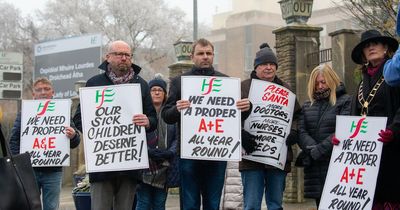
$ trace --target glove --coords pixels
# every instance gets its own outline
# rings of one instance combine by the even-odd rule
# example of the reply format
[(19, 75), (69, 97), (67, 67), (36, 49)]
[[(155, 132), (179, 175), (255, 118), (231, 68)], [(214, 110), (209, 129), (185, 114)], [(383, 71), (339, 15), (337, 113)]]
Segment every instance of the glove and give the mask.
[(337, 139), (335, 135), (333, 135), (331, 139), (331, 143), (336, 146), (337, 145), (339, 145), (340, 141), (338, 138)]
[(384, 143), (388, 143), (392, 142), (394, 138), (393, 139), (394, 135), (393, 137), (393, 131), (391, 129), (387, 128), (386, 130), (381, 130), (379, 134), (380, 138), (378, 140)]
[(311, 145), (313, 146), (308, 146), (305, 148), (309, 150), (309, 153), (313, 159), (313, 160), (317, 160), (321, 158), (322, 155), (317, 146), (318, 145)]
[(298, 132), (299, 131), (295, 130), (292, 129), (286, 140), (286, 145), (289, 146), (293, 145), (297, 143), (298, 136)]
[(242, 130), (241, 134), (242, 140), (242, 146), (245, 150), (246, 153), (249, 154), (255, 151), (256, 149), (257, 144), (255, 140), (256, 136), (251, 134), (243, 129)]

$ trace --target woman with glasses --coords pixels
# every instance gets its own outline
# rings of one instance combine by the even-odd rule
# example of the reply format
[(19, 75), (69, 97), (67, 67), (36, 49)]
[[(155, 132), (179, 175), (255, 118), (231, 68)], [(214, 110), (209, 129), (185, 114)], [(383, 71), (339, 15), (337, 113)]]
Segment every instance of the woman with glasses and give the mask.
[(165, 102), (167, 97), (166, 87), (167, 85), (164, 80), (157, 78), (149, 81), (150, 92), (158, 118), (158, 123), (157, 130), (146, 133), (149, 156), (149, 169), (143, 171), (142, 178), (143, 183), (140, 184), (137, 191), (137, 203), (136, 210), (164, 210), (166, 202), (168, 191), (169, 188), (178, 186), (179, 177), (178, 164), (178, 157), (176, 153), (177, 138), (176, 137), (176, 129), (175, 124), (167, 125), (160, 116), (161, 109)]

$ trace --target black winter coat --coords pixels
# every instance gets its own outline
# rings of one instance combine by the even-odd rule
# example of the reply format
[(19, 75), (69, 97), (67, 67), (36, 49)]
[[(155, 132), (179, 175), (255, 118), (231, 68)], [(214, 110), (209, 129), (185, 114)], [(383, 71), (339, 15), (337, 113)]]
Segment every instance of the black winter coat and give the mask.
[[(369, 103), (367, 116), (383, 116), (388, 117), (386, 127), (392, 129), (395, 138), (393, 142), (383, 145), (383, 147), (375, 193), (374, 202), (400, 202), (400, 179), (398, 175), (398, 169), (400, 162), (400, 87), (392, 87), (384, 82), (377, 91), (373, 100)], [(364, 99), (366, 99), (372, 88), (382, 75), (384, 65), (382, 65), (379, 71), (371, 78), (366, 72), (363, 72), (363, 87), (362, 85)], [(353, 97), (352, 108), (352, 115), (360, 115), (361, 111), (361, 105), (358, 100), (358, 95)]]
[[(134, 71), (134, 75), (130, 83), (139, 83), (141, 88), (142, 101), (143, 113), (149, 118), (150, 127), (145, 131), (148, 132), (155, 130), (157, 126), (157, 115), (151, 99), (150, 90), (147, 82), (138, 75), (141, 69), (138, 65), (132, 64), (132, 67)], [(93, 173), (89, 173), (90, 182), (99, 182), (114, 179), (123, 176), (127, 176), (131, 178), (139, 178), (138, 170), (131, 170), (129, 171), (100, 172)], [(87, 81), (86, 87), (99, 86), (105, 86), (114, 85), (112, 81), (106, 73), (107, 69), (108, 63), (109, 62), (105, 61), (98, 67), (106, 72), (94, 76)], [(80, 104), (79, 104), (73, 119), (76, 127), (82, 132), (82, 126), (81, 115)]]
[[(336, 115), (349, 115), (351, 108), (351, 97), (347, 95), (344, 86), (338, 86), (336, 91), (337, 99), (336, 103), (333, 107), (329, 102), (329, 98), (327, 99), (316, 101), (311, 105), (310, 101), (305, 102), (302, 109), (299, 120), (299, 145), (310, 161), (310, 164), (305, 166), (304, 171), (304, 189), (305, 197), (310, 198), (320, 198), (323, 188), (328, 169), (333, 146), (331, 142), (331, 139), (335, 132), (336, 120)], [(312, 146), (316, 144), (317, 151), (319, 152), (320, 158), (314, 160), (309, 153), (308, 146)]]

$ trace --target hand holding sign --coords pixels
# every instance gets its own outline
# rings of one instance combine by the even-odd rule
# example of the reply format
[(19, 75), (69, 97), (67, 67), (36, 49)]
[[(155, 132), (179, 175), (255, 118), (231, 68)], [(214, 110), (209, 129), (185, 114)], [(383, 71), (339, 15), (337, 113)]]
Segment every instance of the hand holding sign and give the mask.
[(244, 111), (248, 111), (250, 108), (250, 102), (248, 98), (244, 98), (246, 99), (242, 99), (238, 100), (236, 104), (237, 108), (243, 112)]
[(135, 125), (139, 126), (143, 126), (147, 128), (150, 126), (149, 120), (147, 116), (143, 114), (137, 114), (135, 115), (134, 115), (132, 120)]
[(180, 110), (188, 108), (190, 107), (190, 101), (188, 100), (178, 100), (176, 103), (176, 107), (178, 111), (182, 111)]
[(74, 136), (75, 138), (76, 133), (74, 129), (72, 127), (68, 126), (66, 126), (65, 129), (65, 133), (67, 137), (67, 138), (72, 139)]
[(336, 146), (337, 145), (339, 145), (340, 141), (337, 137), (336, 139), (336, 135), (333, 135), (331, 141), (332, 144)]
[(392, 142), (394, 138), (393, 137), (393, 131), (389, 128), (384, 129), (386, 130), (381, 130), (379, 134), (380, 138), (378, 140), (384, 143), (388, 143)]

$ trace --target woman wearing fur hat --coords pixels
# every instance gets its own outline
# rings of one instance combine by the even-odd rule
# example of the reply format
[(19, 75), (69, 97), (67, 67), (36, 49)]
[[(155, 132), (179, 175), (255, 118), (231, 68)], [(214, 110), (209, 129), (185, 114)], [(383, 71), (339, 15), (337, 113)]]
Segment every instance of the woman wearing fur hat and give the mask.
[(166, 82), (160, 78), (156, 78), (149, 82), (150, 94), (157, 113), (158, 119), (157, 129), (152, 132), (146, 133), (149, 157), (149, 169), (143, 170), (142, 177), (143, 183), (140, 184), (137, 191), (137, 201), (136, 210), (164, 210), (168, 192), (168, 188), (177, 187), (179, 182), (178, 159), (176, 152), (177, 141), (176, 134), (176, 124), (167, 125), (162, 119), (160, 115), (161, 109), (167, 99)]
[[(272, 166), (244, 159), (239, 164), (239, 169), (241, 173), (243, 188), (244, 210), (257, 209), (261, 209), (261, 205), (264, 192), (267, 206), (269, 210), (276, 210), (283, 209), (282, 204), (283, 194), (285, 187), (285, 179), (287, 174), (291, 169), (291, 162), (293, 158), (293, 154), (290, 146), (296, 142), (297, 136), (297, 121), (296, 116), (299, 114), (300, 106), (296, 99), (293, 121), (292, 122), (292, 130), (287, 139), (286, 143), (288, 146), (287, 159), (284, 170), (279, 169)], [(251, 72), (250, 78), (241, 83), (241, 89), (242, 98), (248, 98), (252, 78), (275, 83), (290, 89), (289, 85), (276, 76), (278, 65), (277, 59), (273, 51), (269, 48), (268, 44), (265, 43), (260, 46), (260, 50), (256, 53), (256, 57), (254, 61), (254, 71)], [(256, 144), (254, 137), (246, 131), (242, 130), (242, 145), (246, 153), (252, 153), (255, 149)], [(243, 113), (242, 118), (243, 122), (251, 111), (250, 109), (247, 113)]]
[(352, 60), (356, 63), (362, 65), (362, 80), (357, 91), (358, 94), (353, 98), (352, 107), (352, 115), (358, 115), (387, 117), (387, 122), (386, 129), (380, 131), (378, 140), (384, 143), (382, 153), (379, 171), (374, 198), (373, 209), (400, 209), (400, 180), (396, 168), (400, 160), (400, 114), (399, 110), (400, 106), (400, 88), (391, 87), (383, 81), (387, 80), (383, 75), (383, 69), (392, 58), (393, 54), (398, 48), (398, 41), (388, 36), (382, 36), (381, 33), (375, 30), (367, 30), (361, 34), (361, 42), (355, 46), (352, 52)]

